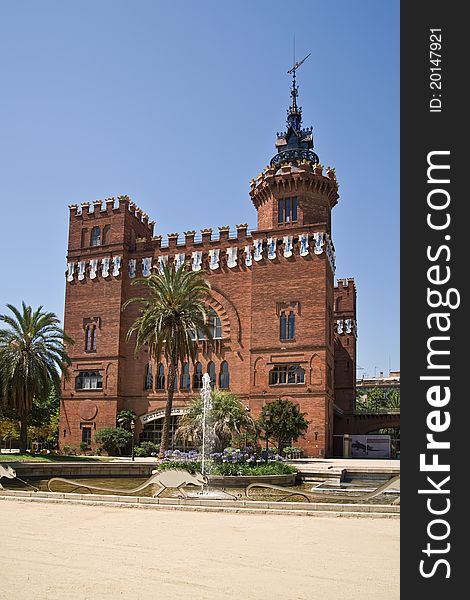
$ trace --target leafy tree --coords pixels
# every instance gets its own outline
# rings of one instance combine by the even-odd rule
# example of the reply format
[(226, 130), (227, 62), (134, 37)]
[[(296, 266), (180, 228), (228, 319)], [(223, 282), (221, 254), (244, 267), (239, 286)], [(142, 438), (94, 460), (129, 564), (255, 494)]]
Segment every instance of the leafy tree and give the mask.
[(400, 389), (390, 389), (378, 387), (373, 388), (363, 389), (357, 389), (356, 406), (356, 410), (360, 412), (375, 412), (395, 410), (400, 410)]
[(130, 410), (121, 410), (117, 416), (117, 422), (119, 426), (129, 431), (131, 430), (131, 423), (136, 420), (137, 416), (135, 412)]
[(95, 437), (96, 442), (102, 445), (103, 449), (110, 455), (114, 455), (118, 454), (121, 455), (122, 449), (127, 446), (131, 439), (132, 434), (121, 427), (114, 428), (104, 428), (96, 432)]
[(268, 438), (274, 439), (278, 448), (278, 452), (281, 453), (285, 441), (290, 444), (291, 440), (296, 441), (299, 437), (303, 437), (307, 431), (309, 422), (305, 418), (305, 413), (300, 412), (300, 406), (287, 399), (279, 398), (263, 406), (258, 422), (258, 426), (268, 435)]
[(14, 410), (20, 419), (20, 451), (25, 453), (27, 446), (27, 422), (33, 406), (34, 398), (43, 398), (48, 396), (52, 385), (59, 387), (61, 375), (67, 376), (67, 370), (71, 363), (64, 345), (74, 343), (59, 326), (59, 319), (52, 312), (44, 312), (41, 305), (35, 311), (23, 302), (21, 311), (9, 304), (7, 306), (13, 315), (0, 315), (0, 321), (8, 326), (0, 330), (0, 395), (6, 407)]
[(125, 302), (123, 310), (132, 302), (138, 302), (141, 306), (141, 313), (131, 326), (127, 336), (128, 341), (134, 333), (136, 337), (135, 347), (136, 355), (146, 344), (150, 358), (159, 362), (162, 352), (169, 367), (167, 397), (159, 456), (163, 457), (169, 445), (169, 429), (174, 392), (175, 375), (178, 370), (178, 366), (184, 364), (189, 359), (194, 363), (197, 350), (197, 343), (193, 338), (202, 331), (209, 340), (212, 336), (208, 324), (206, 303), (210, 292), (210, 287), (199, 272), (187, 271), (183, 267), (177, 268), (173, 264), (164, 266), (162, 272), (152, 274), (148, 277), (134, 280), (133, 284), (146, 286), (150, 294), (146, 297), (134, 297)]
[[(212, 390), (212, 409), (207, 417), (214, 435), (214, 452), (220, 452), (230, 445), (234, 435), (239, 434), (243, 431), (255, 432), (255, 424), (251, 416), (239, 398), (235, 394), (218, 390)], [(194, 397), (188, 412), (181, 417), (179, 426), (176, 432), (177, 437), (198, 447), (202, 442), (203, 416), (203, 401), (201, 397)]]

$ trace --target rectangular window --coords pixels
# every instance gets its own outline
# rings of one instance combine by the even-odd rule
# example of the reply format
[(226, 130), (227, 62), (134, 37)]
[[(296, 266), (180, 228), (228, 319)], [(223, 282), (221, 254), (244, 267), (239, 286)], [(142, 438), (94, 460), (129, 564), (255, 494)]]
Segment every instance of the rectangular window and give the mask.
[(82, 430), (82, 443), (86, 444), (88, 448), (89, 447), (91, 446), (91, 437), (92, 433), (91, 427), (83, 427)]
[(278, 200), (278, 224), (285, 224), (296, 223), (298, 220), (298, 201), (296, 196), (291, 198), (286, 198)]
[(289, 365), (277, 365), (269, 372), (269, 385), (292, 385), (303, 384), (305, 380), (305, 371), (298, 365), (287, 364)]

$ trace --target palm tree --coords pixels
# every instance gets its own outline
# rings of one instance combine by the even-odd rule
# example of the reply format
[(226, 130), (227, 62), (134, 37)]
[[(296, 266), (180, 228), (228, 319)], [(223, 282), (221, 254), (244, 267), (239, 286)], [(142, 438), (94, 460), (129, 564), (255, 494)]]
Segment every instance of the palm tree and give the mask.
[(134, 280), (132, 284), (145, 285), (149, 291), (149, 296), (131, 298), (123, 304), (123, 311), (130, 303), (137, 302), (141, 304), (141, 313), (131, 326), (127, 335), (127, 341), (136, 333), (135, 354), (146, 344), (150, 359), (158, 361), (163, 353), (169, 367), (167, 397), (159, 456), (163, 457), (169, 445), (169, 429), (174, 391), (175, 377), (179, 364), (183, 364), (189, 359), (194, 363), (197, 352), (197, 337), (201, 333), (208, 339), (212, 339), (212, 333), (209, 328), (206, 303), (210, 293), (210, 286), (199, 272), (187, 271), (182, 267), (178, 268), (166, 264), (160, 273), (152, 274), (148, 277)]
[(117, 416), (117, 422), (119, 426), (125, 429), (130, 431), (132, 422), (136, 420), (137, 416), (135, 412), (130, 410), (121, 410)]
[[(230, 445), (233, 436), (240, 433), (244, 430), (248, 432), (255, 432), (255, 423), (246, 408), (236, 394), (216, 390), (212, 390), (212, 407), (209, 418), (214, 435), (214, 452), (220, 452)], [(203, 398), (194, 397), (188, 412), (181, 417), (180, 424), (175, 434), (178, 438), (195, 446), (200, 445), (202, 439), (203, 417)]]
[(25, 453), (27, 446), (27, 420), (33, 405), (34, 398), (46, 398), (53, 384), (59, 390), (61, 375), (67, 376), (67, 370), (71, 363), (64, 344), (73, 344), (73, 340), (67, 336), (59, 326), (60, 321), (54, 313), (43, 311), (40, 305), (35, 311), (23, 302), (21, 311), (7, 303), (7, 307), (14, 315), (0, 315), (0, 321), (6, 324), (7, 328), (0, 329), (0, 397), (5, 405), (15, 411), (21, 423), (20, 432), (20, 451)]

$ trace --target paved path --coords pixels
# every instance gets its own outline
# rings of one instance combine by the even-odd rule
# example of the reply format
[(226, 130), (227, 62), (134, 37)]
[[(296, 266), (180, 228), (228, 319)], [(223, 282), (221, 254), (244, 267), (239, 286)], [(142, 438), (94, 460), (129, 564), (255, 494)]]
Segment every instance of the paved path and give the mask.
[(137, 600), (310, 600), (315, 597), (324, 600), (376, 598), (382, 600), (399, 600), (399, 521), (390, 519), (365, 519), (180, 512), (7, 501), (0, 503), (0, 529), (2, 537), (0, 600), (115, 600), (119, 598)]

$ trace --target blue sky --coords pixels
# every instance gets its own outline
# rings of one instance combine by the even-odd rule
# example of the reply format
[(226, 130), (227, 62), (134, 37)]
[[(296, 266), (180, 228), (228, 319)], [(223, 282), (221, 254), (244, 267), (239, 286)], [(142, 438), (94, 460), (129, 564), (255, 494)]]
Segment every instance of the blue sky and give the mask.
[(0, 232), (0, 311), (6, 303), (41, 305), (63, 316), (68, 214), (68, 204), (127, 194), (156, 221), (156, 234), (245, 222), (256, 225), (256, 214), (249, 197), (249, 181), (267, 165), (274, 152), (275, 133), (284, 129), (290, 81), (286, 72), (292, 63), (292, 40), (295, 32), (297, 58), (313, 53), (297, 74), (305, 126), (314, 126), (315, 149), (324, 165), (334, 166), (340, 183), (340, 200), (333, 213), (333, 239), (337, 250), (337, 277), (355, 276), (358, 289), (358, 355), (359, 375), (399, 368), (399, 2), (355, 1), (212, 1), (82, 0), (74, 1), (0, 1), (0, 65), (3, 83), (0, 98), (0, 174), (2, 182)]

